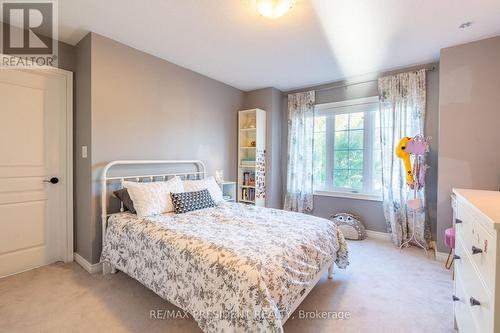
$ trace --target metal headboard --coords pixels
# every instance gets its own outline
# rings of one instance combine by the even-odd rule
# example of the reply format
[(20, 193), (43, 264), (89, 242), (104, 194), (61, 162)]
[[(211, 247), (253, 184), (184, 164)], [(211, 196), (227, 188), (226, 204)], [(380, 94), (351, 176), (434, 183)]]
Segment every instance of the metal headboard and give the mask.
[[(165, 181), (174, 176), (178, 176), (184, 179), (194, 175), (198, 179), (204, 179), (206, 176), (206, 165), (200, 160), (119, 160), (108, 163), (103, 169), (101, 179), (101, 193), (102, 225), (102, 244), (104, 244), (106, 234), (108, 214), (108, 196), (107, 194), (109, 181), (119, 181), (119, 187), (123, 189), (123, 180), (140, 182), (142, 180), (148, 180), (149, 182), (160, 181)], [(151, 166), (156, 165), (195, 165), (198, 171), (181, 172), (139, 175), (134, 174), (132, 175), (107, 176), (111, 168), (119, 166), (140, 166), (142, 165), (147, 165)], [(123, 204), (121, 202), (120, 211), (124, 210)]]

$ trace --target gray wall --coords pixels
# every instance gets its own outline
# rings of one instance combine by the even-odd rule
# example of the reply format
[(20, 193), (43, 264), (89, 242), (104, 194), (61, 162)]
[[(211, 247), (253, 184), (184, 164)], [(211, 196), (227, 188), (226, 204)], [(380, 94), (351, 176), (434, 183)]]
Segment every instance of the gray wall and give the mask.
[[(98, 263), (101, 249), (100, 192), (98, 181), (103, 166), (113, 159), (200, 159), (206, 162), (210, 175), (217, 169), (223, 169), (227, 179), (236, 179), (237, 110), (241, 107), (244, 95), (242, 91), (91, 32), (77, 47), (79, 68), (86, 74), (77, 83), (77, 94), (82, 101), (78, 105), (78, 115), (83, 121), (78, 123), (76, 134), (80, 144), (85, 142), (89, 147), (89, 159), (83, 160), (79, 154), (76, 159), (77, 169), (85, 173), (77, 187), (77, 252), (93, 263)], [(90, 194), (86, 183), (91, 176)], [(78, 154), (81, 148), (77, 147)]]
[(72, 72), (76, 72), (77, 63), (76, 56), (76, 47), (62, 42), (58, 42), (58, 68), (64, 69)]
[(91, 100), (91, 35), (87, 34), (76, 46), (76, 69), (77, 73), (75, 77), (76, 85), (76, 92), (75, 97), (76, 107), (74, 111), (74, 222), (75, 237), (74, 239), (75, 251), (88, 260), (92, 257), (92, 249), (91, 224), (90, 224), (93, 208), (91, 198), (92, 187), (91, 168), (92, 170), (91, 158), (81, 159), (81, 146), (87, 146), (90, 150), (92, 146), (91, 137)]
[[(438, 117), (439, 97), (439, 74), (437, 69), (427, 73), (427, 113), (425, 125), (425, 134), (432, 137), (431, 146), (431, 151), (428, 157), (428, 162), (431, 167), (428, 173), (426, 190), (428, 214), (431, 224), (434, 240), (436, 236), (436, 204), (437, 182)], [(318, 86), (309, 87), (294, 91), (287, 92), (283, 97), (283, 121), (286, 125), (287, 113), (287, 94), (299, 91), (318, 90), (316, 94), (316, 103), (319, 104), (373, 96), (378, 96), (377, 77), (412, 70), (424, 67), (429, 68), (433, 66), (437, 67), (437, 64), (429, 64), (424, 66), (411, 67), (395, 71), (364, 76), (349, 80)], [(321, 196), (314, 196), (314, 205), (313, 216), (328, 217), (332, 214), (340, 212), (352, 212), (362, 218), (368, 230), (386, 232), (386, 226), (381, 202), (356, 199), (352, 199)], [(283, 175), (286, 175), (287, 129), (284, 125), (282, 133), (283, 150), (282, 154), (283, 166)], [(365, 82), (365, 83), (330, 89), (324, 89), (354, 82)], [(283, 184), (283, 195), (286, 191), (285, 184)]]
[(446, 228), (452, 226), (452, 212), (450, 206), (450, 196), (452, 187), (491, 190), (498, 190), (500, 183), (500, 129), (500, 36), (484, 40), (448, 48), (441, 50), (440, 72), (441, 80), (440, 113), (438, 206), (438, 249), (445, 252), (446, 248), (441, 236)]
[(265, 88), (245, 93), (243, 103), (242, 109), (260, 108), (266, 111), (266, 202), (266, 206), (274, 208), (282, 208), (282, 188), (281, 151), (282, 147), (281, 136), (282, 127), (287, 125), (282, 123), (281, 114), (282, 104), (282, 92), (274, 88)]

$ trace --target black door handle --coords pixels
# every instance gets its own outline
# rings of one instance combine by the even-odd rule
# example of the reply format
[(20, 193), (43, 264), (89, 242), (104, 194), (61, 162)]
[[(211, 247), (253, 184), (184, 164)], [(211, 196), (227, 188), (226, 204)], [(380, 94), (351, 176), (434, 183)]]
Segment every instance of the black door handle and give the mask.
[(53, 177), (48, 180), (44, 180), (44, 182), (45, 182), (53, 184), (57, 184), (59, 181), (60, 180), (56, 177)]
[(470, 305), (473, 306), (479, 306), (482, 304), (479, 301), (472, 297), (470, 297)]
[(452, 295), (452, 300), (454, 301), (458, 301), (461, 299), (457, 297), (458, 296)]
[(455, 219), (455, 224), (461, 224), (463, 221), (459, 219)]
[(478, 254), (483, 252), (483, 250), (474, 246), (472, 246), (472, 254)]
[(458, 260), (462, 258), (460, 256), (455, 254), (455, 255), (453, 256), (454, 260)]

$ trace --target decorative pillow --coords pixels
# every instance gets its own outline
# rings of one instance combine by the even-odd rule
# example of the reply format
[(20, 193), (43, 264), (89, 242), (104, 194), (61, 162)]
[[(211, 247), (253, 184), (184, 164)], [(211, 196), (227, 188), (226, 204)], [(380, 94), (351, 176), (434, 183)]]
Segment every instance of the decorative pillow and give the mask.
[(125, 188), (118, 190), (113, 192), (114, 195), (122, 202), (125, 209), (125, 210), (129, 210), (131, 213), (136, 214), (136, 211), (134, 207), (132, 199), (131, 199), (127, 189)]
[(345, 213), (339, 213), (331, 217), (331, 220), (337, 225), (339, 229), (343, 234), (346, 239), (353, 240), (362, 240), (366, 238), (366, 232), (365, 228), (363, 224), (357, 216), (351, 214)]
[(165, 182), (155, 182), (141, 183), (125, 181), (123, 185), (127, 190), (133, 202), (134, 207), (138, 216), (141, 217), (156, 215), (173, 211), (173, 206), (170, 194), (172, 192), (184, 192), (182, 181), (179, 177), (175, 177)]
[(202, 189), (204, 190), (179, 193), (171, 193), (171, 195), (175, 213), (178, 214), (201, 209), (205, 208), (214, 207), (215, 203), (212, 199), (211, 195), (207, 189)]
[(218, 204), (224, 201), (222, 192), (214, 177), (213, 176), (200, 180), (187, 180), (183, 181), (184, 191), (189, 192), (195, 191), (199, 191), (203, 189), (207, 189), (208, 190), (213, 201)]

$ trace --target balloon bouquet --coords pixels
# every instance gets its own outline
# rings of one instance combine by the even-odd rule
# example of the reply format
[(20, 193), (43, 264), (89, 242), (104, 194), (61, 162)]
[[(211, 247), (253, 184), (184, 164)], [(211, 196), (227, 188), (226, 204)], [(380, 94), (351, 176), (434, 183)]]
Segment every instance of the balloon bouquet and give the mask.
[[(411, 236), (401, 244), (401, 248), (408, 245), (412, 242), (423, 248), (427, 252), (426, 246), (420, 243), (416, 237), (415, 232), (415, 222), (418, 208), (419, 209), (423, 206), (418, 196), (418, 192), (424, 188), (425, 184), (425, 177), (427, 170), (429, 167), (425, 162), (425, 155), (429, 150), (429, 146), (426, 138), (420, 134), (412, 138), (410, 137), (403, 137), (396, 148), (396, 155), (403, 160), (405, 170), (406, 182), (407, 184), (413, 192), (413, 199), (407, 200), (407, 207), (413, 211), (413, 214)], [(412, 164), (412, 160), (411, 155), (413, 155), (413, 167)]]

